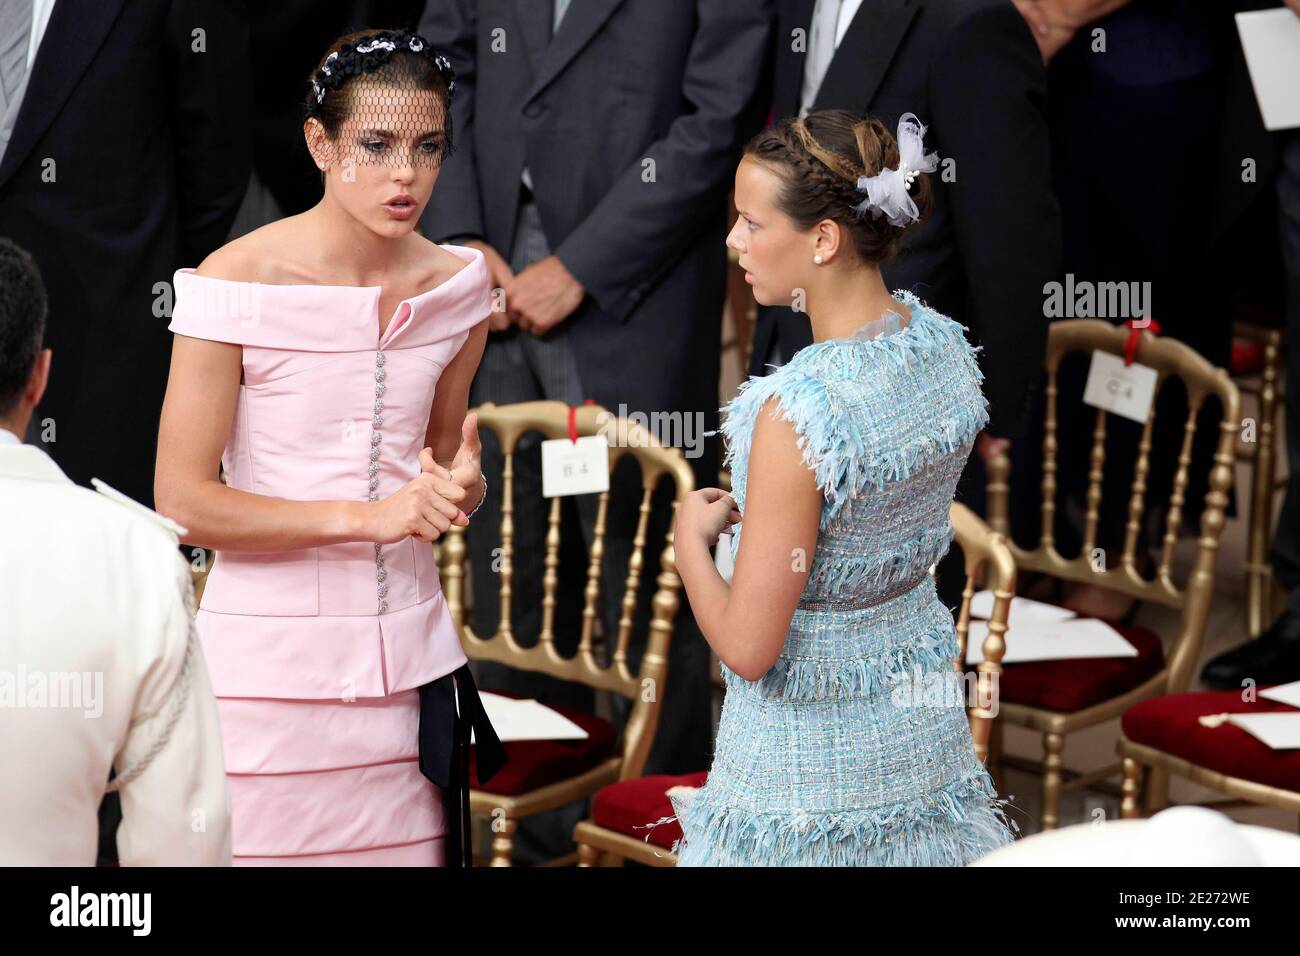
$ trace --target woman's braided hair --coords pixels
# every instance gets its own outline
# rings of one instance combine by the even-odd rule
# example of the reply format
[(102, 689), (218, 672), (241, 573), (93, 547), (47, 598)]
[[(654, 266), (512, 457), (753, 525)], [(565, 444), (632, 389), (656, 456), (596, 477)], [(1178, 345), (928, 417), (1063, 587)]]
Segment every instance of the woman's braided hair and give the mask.
[[(804, 118), (787, 118), (757, 134), (746, 146), (743, 154), (772, 168), (783, 182), (775, 204), (801, 230), (808, 230), (824, 219), (831, 219), (847, 229), (862, 261), (879, 264), (896, 254), (905, 227), (890, 224), (886, 218), (859, 214), (855, 208), (867, 197), (857, 187), (858, 177), (878, 174), (884, 167), (897, 168), (900, 157), (895, 137), (882, 122), (844, 110), (829, 110), (810, 113)], [(910, 192), (922, 219), (930, 209), (930, 183), (926, 174), (918, 174)]]

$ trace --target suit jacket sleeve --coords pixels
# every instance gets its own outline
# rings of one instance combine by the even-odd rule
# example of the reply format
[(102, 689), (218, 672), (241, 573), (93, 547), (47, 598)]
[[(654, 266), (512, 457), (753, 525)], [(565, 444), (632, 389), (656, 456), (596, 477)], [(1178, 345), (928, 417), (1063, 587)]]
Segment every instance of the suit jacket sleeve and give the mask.
[(224, 243), (248, 187), (251, 168), (251, 119), (253, 112), (249, 66), (249, 24), (243, 0), (173, 0), (166, 21), (166, 57), (171, 78), (169, 96), (176, 161), (176, 188), (179, 205), (179, 261), (196, 264)]
[(166, 577), (162, 600), (151, 602), (147, 633), (163, 634), (162, 652), (140, 688), (136, 714), (115, 763), (119, 773), (133, 765), (148, 761), (141, 773), (121, 786), (122, 821), (116, 838), (122, 866), (194, 865), (230, 865), (232, 852), (230, 810), (218, 714), (197, 635), (190, 633), (194, 626), (189, 565), (172, 549), (168, 557), (173, 577)]
[(484, 230), (473, 134), (477, 64), (476, 58), (477, 0), (443, 0), (426, 4), (420, 23), (420, 33), (450, 60), (455, 74), (455, 94), (452, 101), (452, 138), (456, 151), (444, 161), (433, 196), (422, 219), (422, 231), (432, 241), (445, 241), (451, 237), (484, 236)]
[[(773, 20), (771, 0), (697, 0), (697, 24), (682, 83), (682, 98), (690, 105), (618, 180), (582, 223), (560, 243), (554, 252), (603, 310), (624, 322), (658, 278), (672, 267), (680, 253), (708, 220), (718, 216), (734, 173), (737, 149), (762, 119), (753, 115), (762, 93)], [(654, 159), (654, 182), (644, 181), (644, 160)]]
[(979, 339), (991, 418), (987, 431), (999, 437), (1019, 437), (1027, 431), (1029, 406), (1040, 382), (1048, 325), (1043, 303), (1044, 285), (1058, 275), (1061, 256), (1060, 212), (1052, 187), (1046, 104), (1046, 74), (1030, 31), (1011, 3), (981, 8), (956, 24), (937, 52), (931, 71), (930, 100), (948, 157), (955, 159), (955, 181), (947, 183), (956, 239), (968, 290), (968, 315), (960, 317)]

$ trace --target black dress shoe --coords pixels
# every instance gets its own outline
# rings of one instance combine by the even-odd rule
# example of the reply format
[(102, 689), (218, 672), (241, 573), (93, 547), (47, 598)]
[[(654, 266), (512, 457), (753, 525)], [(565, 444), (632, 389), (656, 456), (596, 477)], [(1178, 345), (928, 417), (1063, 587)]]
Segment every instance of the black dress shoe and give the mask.
[(1300, 615), (1286, 610), (1272, 626), (1247, 643), (1219, 655), (1208, 662), (1200, 673), (1202, 682), (1213, 689), (1222, 690), (1241, 689), (1244, 680), (1252, 679), (1260, 686), (1284, 683), (1300, 680)]

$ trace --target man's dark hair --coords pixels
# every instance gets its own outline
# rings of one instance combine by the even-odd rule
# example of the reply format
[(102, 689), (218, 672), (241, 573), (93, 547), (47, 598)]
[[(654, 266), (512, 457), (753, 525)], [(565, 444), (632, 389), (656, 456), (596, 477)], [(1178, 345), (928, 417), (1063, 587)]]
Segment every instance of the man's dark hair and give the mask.
[(47, 309), (47, 298), (38, 267), (30, 255), (9, 239), (0, 237), (0, 416), (8, 416), (15, 408), (30, 377), (43, 341)]

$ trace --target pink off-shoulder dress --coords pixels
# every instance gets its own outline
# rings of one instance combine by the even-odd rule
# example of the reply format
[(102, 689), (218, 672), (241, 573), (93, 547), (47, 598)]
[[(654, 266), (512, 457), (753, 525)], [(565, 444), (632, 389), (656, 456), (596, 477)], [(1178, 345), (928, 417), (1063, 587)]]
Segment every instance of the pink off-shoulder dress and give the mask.
[[(432, 546), (409, 537), (391, 545), (357, 542), (273, 553), (219, 551), (206, 584), (196, 620), (220, 714), (232, 809), (233, 851), (236, 865), (317, 864), (442, 865), (448, 824), (442, 792), (418, 769), (419, 688), (467, 662), (444, 601)], [(439, 375), (490, 310), (490, 286), (484, 256), (474, 249), (447, 245), (467, 265), (436, 287), (402, 302), (381, 337), (378, 287), (258, 284), (215, 279), (182, 268), (174, 276), (173, 333), (243, 346), (243, 381), (222, 461), (230, 488), (292, 500), (379, 500), (416, 476)]]

